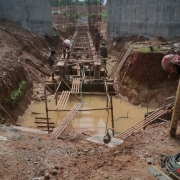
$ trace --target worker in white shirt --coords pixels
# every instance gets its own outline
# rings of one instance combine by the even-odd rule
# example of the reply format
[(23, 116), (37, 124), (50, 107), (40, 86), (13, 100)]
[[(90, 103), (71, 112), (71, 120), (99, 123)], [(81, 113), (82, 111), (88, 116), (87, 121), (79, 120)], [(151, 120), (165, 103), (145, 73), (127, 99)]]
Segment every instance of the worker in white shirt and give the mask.
[[(63, 58), (66, 59), (64, 58), (69, 58), (70, 54), (71, 47), (72, 45), (70, 40), (69, 39), (65, 39), (62, 45), (63, 49)], [(66, 55), (67, 53), (67, 57)]]

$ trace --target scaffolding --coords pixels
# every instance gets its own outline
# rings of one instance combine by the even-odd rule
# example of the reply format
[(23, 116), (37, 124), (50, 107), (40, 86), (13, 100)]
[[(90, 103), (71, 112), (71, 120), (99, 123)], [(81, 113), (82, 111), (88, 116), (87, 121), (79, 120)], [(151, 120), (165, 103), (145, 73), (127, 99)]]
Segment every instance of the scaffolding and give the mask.
[[(68, 37), (71, 33), (71, 35), (75, 32), (77, 25), (83, 24), (85, 23), (88, 25), (91, 36), (94, 37), (95, 29), (96, 29), (100, 30), (100, 26), (102, 7), (102, 0), (96, 0), (98, 1), (90, 0), (86, 1), (86, 4), (82, 6), (81, 7), (78, 3), (80, 2), (77, 0), (65, 0), (67, 1), (61, 0), (56, 0), (56, 12), (52, 12), (56, 19), (57, 18), (55, 22), (56, 27), (58, 28), (60, 32), (64, 32)], [(78, 12), (83, 8), (84, 8), (87, 14), (83, 14), (82, 16), (87, 19), (87, 22), (83, 21), (82, 23), (80, 16), (81, 14)]]

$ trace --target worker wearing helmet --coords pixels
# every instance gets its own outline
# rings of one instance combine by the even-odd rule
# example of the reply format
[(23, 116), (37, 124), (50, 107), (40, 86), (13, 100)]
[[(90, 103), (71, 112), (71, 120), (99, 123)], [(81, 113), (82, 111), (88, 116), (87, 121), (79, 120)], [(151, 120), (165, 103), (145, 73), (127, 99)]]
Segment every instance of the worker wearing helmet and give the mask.
[(161, 64), (164, 70), (168, 72), (170, 75), (176, 74), (180, 74), (180, 56), (177, 54), (173, 55), (175, 54), (171, 54), (164, 56), (164, 58), (162, 60)]

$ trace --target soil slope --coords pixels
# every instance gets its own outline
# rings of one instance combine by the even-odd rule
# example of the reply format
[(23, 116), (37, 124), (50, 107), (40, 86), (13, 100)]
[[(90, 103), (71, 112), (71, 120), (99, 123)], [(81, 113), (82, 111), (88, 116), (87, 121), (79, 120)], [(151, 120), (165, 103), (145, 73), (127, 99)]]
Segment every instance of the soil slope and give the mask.
[[(172, 53), (178, 53), (171, 50), (174, 42), (178, 42), (178, 39), (171, 42), (163, 42), (161, 37), (161, 42), (158, 37), (150, 39), (149, 40), (144, 38), (140, 41), (136, 40), (139, 38), (132, 37), (128, 37), (119, 41), (117, 41), (115, 46), (112, 46), (111, 55), (118, 52), (121, 52), (120, 56), (117, 56), (117, 63), (113, 66), (118, 67), (126, 52), (129, 46), (133, 47), (133, 49), (125, 61), (122, 65), (122, 67), (119, 71), (116, 81), (118, 84), (116, 88), (118, 91), (117, 96), (119, 93), (128, 99), (128, 101), (135, 105), (141, 105), (149, 103), (153, 98), (160, 105), (166, 97), (175, 96), (178, 83), (178, 75), (168, 76), (167, 72), (165, 72), (161, 65), (162, 58), (167, 54)], [(150, 50), (150, 48), (151, 47), (154, 49)]]
[[(30, 62), (35, 63), (40, 67), (47, 66), (47, 60), (46, 58), (52, 48), (56, 48), (58, 45), (58, 38), (54, 37), (50, 37), (46, 36), (46, 37), (34, 34), (29, 30), (23, 28), (17, 24), (11, 21), (1, 20), (0, 23), (0, 64), (1, 62), (0, 71), (0, 105), (8, 109), (13, 118), (17, 119), (17, 115), (13, 109), (9, 109), (8, 105), (6, 104), (6, 100), (14, 90), (17, 90), (19, 83), (23, 80), (28, 80), (28, 73), (31, 74), (26, 68)], [(7, 115), (0, 107), (0, 122), (4, 122), (4, 117), (7, 117)], [(23, 105), (23, 109), (22, 112), (19, 108), (19, 115), (25, 110)], [(28, 100), (25, 106), (27, 107)], [(36, 74), (37, 72), (33, 72)]]

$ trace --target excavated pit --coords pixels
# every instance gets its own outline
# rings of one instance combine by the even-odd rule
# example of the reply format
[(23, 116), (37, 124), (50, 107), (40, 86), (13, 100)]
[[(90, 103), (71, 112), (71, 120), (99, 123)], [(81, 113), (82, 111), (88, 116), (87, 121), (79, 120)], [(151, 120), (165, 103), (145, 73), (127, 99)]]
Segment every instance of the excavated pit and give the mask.
[(127, 98), (129, 102), (135, 105), (141, 105), (149, 103), (154, 98), (156, 102), (160, 104), (166, 98), (170, 96), (175, 95), (177, 87), (178, 81), (178, 77), (168, 77), (168, 74), (162, 69), (161, 65), (161, 61), (164, 55), (164, 53), (160, 53), (150, 52), (146, 53), (142, 52), (137, 52), (133, 51), (128, 57), (122, 68), (119, 73), (119, 77), (118, 79), (121, 86), (119, 89), (119, 93)]
[[(29, 59), (40, 66), (38, 67), (47, 66), (47, 61), (46, 57), (50, 51), (49, 47), (58, 47), (58, 38), (54, 37), (50, 37), (46, 36), (46, 37), (35, 34), (28, 30), (21, 27), (15, 23), (10, 21), (4, 20), (0, 20), (0, 47), (1, 51), (0, 56), (0, 60), (1, 64), (0, 69), (0, 105), (9, 113), (7, 113), (0, 107), (0, 123), (11, 123), (11, 117), (16, 121), (18, 116), (23, 114), (23, 113), (27, 108), (31, 98), (32, 92), (32, 85), (29, 81), (29, 74), (32, 74), (25, 68), (29, 66), (27, 62)], [(19, 84), (23, 81), (28, 82), (26, 90), (27, 90), (16, 108), (12, 108), (11, 105), (7, 103), (7, 99), (10, 97), (12, 92), (18, 90)], [(38, 81), (35, 77), (34, 79), (30, 79), (30, 81)]]
[[(56, 37), (54, 42), (53, 39), (49, 37), (44, 37), (34, 34), (28, 30), (26, 30), (14, 23), (7, 21), (1, 21), (0, 24), (1, 27), (0, 32), (0, 43), (2, 50), (0, 55), (2, 64), (1, 69), (1, 80), (0, 84), (1, 94), (0, 104), (7, 108), (8, 111), (13, 118), (17, 119), (18, 115), (22, 115), (22, 114), (27, 107), (30, 102), (31, 96), (28, 92), (25, 96), (24, 101), (28, 100), (25, 106), (23, 102), (23, 110), (18, 109), (16, 113), (13, 109), (13, 111), (6, 106), (6, 100), (9, 96), (11, 92), (17, 89), (19, 83), (23, 80), (28, 80), (28, 75), (27, 70), (17, 61), (25, 62), (27, 67), (31, 66), (37, 73), (43, 73), (37, 66), (42, 67), (47, 67), (48, 65), (46, 59), (49, 52), (49, 47), (57, 47), (58, 49), (58, 44), (61, 44), (62, 40), (60, 38), (59, 43)], [(145, 53), (133, 51), (128, 57), (119, 73), (119, 83), (121, 83), (121, 87), (118, 92), (119, 93), (128, 99), (129, 102), (135, 105), (147, 106), (147, 105), (151, 100), (155, 99), (157, 104), (161, 104), (161, 103), (166, 97), (174, 95), (176, 91), (177, 85), (177, 79), (176, 77), (168, 79), (166, 72), (161, 68), (161, 60), (164, 54), (155, 52)], [(5, 113), (1, 109), (1, 117), (5, 117)], [(34, 76), (33, 81), (37, 83), (37, 78)], [(133, 63), (129, 67), (129, 62)], [(4, 118), (2, 118), (2, 122), (5, 122)], [(34, 94), (32, 98), (37, 97)]]

